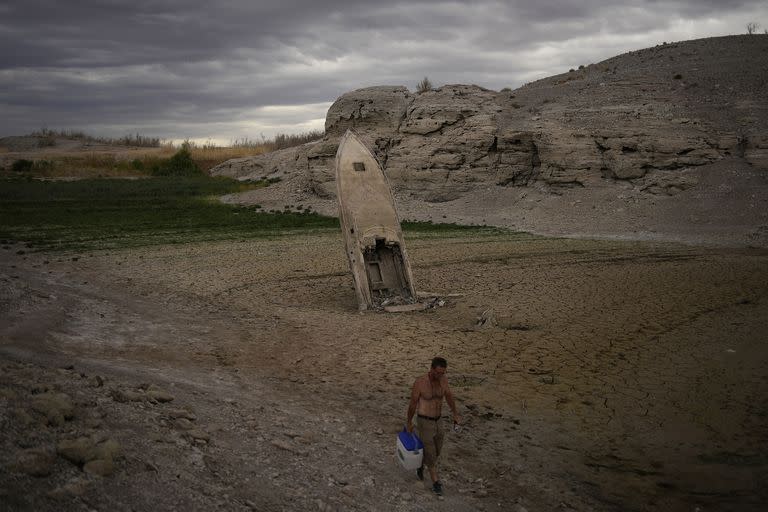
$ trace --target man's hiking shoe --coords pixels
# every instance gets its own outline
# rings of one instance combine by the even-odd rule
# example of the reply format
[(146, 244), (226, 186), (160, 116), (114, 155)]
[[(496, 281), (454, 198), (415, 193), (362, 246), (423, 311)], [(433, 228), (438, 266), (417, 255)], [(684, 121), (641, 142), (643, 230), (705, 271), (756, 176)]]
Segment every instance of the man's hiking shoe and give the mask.
[(443, 490), (441, 482), (440, 483), (439, 481), (434, 483), (432, 489), (435, 494), (439, 496), (443, 496)]
[(416, 473), (419, 480), (423, 480), (424, 478), (424, 473), (423, 475), (424, 469), (423, 465), (416, 470)]

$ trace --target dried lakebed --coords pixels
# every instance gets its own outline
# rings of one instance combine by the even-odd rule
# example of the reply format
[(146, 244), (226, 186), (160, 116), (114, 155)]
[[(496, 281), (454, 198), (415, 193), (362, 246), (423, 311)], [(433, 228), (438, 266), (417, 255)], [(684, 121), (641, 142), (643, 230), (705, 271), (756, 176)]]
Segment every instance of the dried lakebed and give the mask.
[[(445, 306), (408, 314), (359, 313), (338, 233), (251, 241), (191, 244), (75, 254), (25, 252), (20, 245), (6, 246), (0, 264), (0, 466), (0, 508), (12, 510), (212, 510), (683, 510), (704, 509), (763, 510), (768, 498), (760, 484), (768, 475), (767, 389), (768, 250), (714, 249), (668, 244), (549, 239), (498, 234), (439, 235), (407, 238), (417, 288), (444, 296)], [(466, 423), (462, 433), (448, 435), (443, 471), (447, 496), (439, 502), (414, 475), (402, 473), (393, 462), (395, 432), (402, 426), (410, 384), (435, 354), (444, 355)]]

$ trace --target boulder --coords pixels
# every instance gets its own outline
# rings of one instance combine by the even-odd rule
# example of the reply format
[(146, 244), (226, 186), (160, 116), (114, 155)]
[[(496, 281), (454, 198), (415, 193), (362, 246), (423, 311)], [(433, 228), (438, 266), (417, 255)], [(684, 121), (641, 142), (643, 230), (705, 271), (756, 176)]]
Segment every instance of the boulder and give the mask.
[(175, 397), (171, 394), (153, 385), (147, 389), (146, 394), (149, 398), (161, 403), (164, 403), (173, 401)]
[(83, 469), (84, 472), (93, 475), (102, 477), (111, 475), (114, 471), (114, 464), (112, 459), (95, 459), (84, 464)]
[(51, 473), (55, 460), (55, 455), (49, 450), (37, 448), (23, 450), (17, 454), (14, 466), (15, 470), (29, 475), (38, 477), (47, 476)]
[(47, 423), (53, 426), (59, 426), (64, 424), (65, 420), (71, 420), (74, 416), (74, 405), (70, 396), (64, 393), (46, 392), (34, 396), (32, 400), (31, 406), (33, 410), (45, 416)]
[(60, 456), (73, 463), (78, 465), (82, 465), (96, 457), (96, 446), (90, 438), (85, 437), (81, 437), (76, 439), (63, 440), (58, 443), (57, 448), (57, 452)]
[(396, 133), (405, 118), (409, 104), (413, 101), (413, 95), (403, 86), (377, 86), (360, 89), (343, 95), (331, 106), (326, 116), (325, 131), (328, 136), (337, 138), (343, 135), (348, 128), (360, 132), (370, 130), (380, 133)]
[(120, 444), (113, 439), (106, 439), (95, 446), (94, 454), (97, 459), (106, 460), (113, 460), (122, 456), (122, 448)]

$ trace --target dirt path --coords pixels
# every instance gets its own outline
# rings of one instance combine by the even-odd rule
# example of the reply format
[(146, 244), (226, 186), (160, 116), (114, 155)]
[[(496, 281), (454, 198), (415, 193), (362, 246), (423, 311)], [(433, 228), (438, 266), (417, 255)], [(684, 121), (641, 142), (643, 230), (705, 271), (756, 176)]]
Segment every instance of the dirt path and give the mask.
[[(712, 250), (670, 245), (484, 236), (408, 240), (418, 289), (454, 296), (441, 308), (410, 314), (357, 313), (338, 233), (257, 241), (160, 247), (93, 254), (16, 254), (20, 246), (4, 248), (0, 272), (0, 403), (3, 453), (0, 501), (11, 510), (172, 510), (588, 510), (763, 509), (768, 497), (758, 484), (768, 476), (765, 333), (768, 329), (768, 253), (762, 250)], [(402, 425), (409, 386), (437, 352), (448, 358), (451, 380), (467, 421), (463, 433), (449, 435), (442, 469), (447, 497), (437, 501), (423, 484), (393, 464), (394, 434)], [(61, 441), (85, 438), (75, 455)], [(109, 440), (121, 448), (104, 456)]]

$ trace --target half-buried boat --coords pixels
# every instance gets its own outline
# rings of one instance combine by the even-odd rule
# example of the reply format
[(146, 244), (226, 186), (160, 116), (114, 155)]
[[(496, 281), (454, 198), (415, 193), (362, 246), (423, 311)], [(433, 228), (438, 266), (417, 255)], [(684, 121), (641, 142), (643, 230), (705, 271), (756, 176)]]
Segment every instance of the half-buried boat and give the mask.
[(340, 220), (346, 253), (352, 272), (360, 310), (400, 307), (407, 309), (415, 303), (416, 297), (412, 274), (392, 193), (383, 169), (373, 154), (352, 131), (348, 130), (342, 138), (336, 154), (336, 181)]

